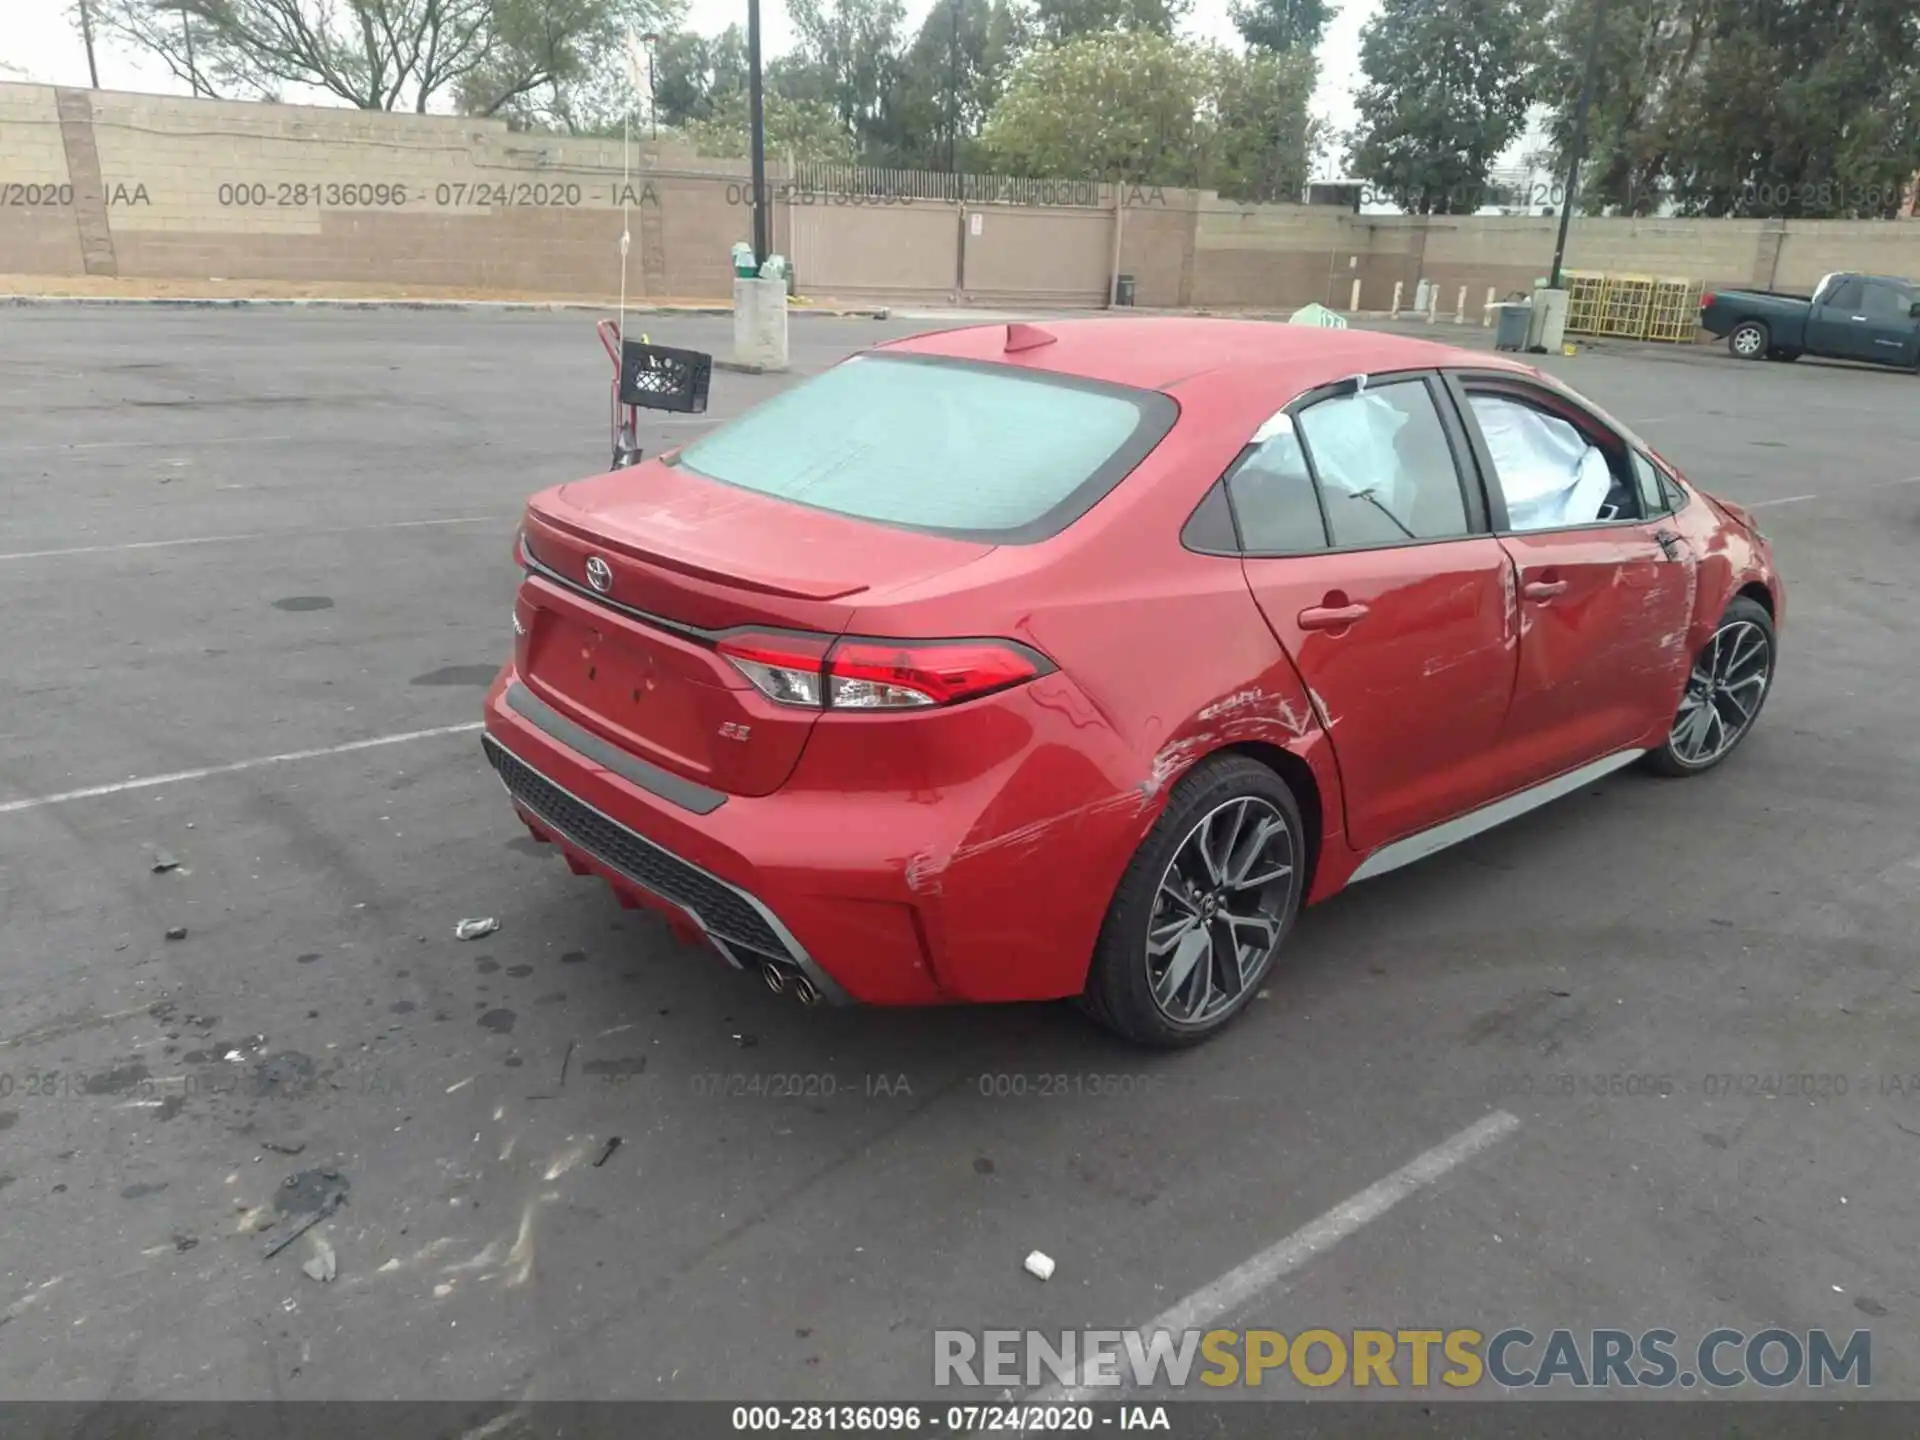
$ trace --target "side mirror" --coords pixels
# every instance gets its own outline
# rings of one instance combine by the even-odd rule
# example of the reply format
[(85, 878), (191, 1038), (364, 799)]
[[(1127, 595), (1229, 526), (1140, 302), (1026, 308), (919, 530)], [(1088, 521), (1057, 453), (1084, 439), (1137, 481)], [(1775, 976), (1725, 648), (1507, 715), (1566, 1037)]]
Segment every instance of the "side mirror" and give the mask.
[(1911, 304), (1909, 312), (1911, 318), (1920, 319), (1920, 301), (1916, 301)]

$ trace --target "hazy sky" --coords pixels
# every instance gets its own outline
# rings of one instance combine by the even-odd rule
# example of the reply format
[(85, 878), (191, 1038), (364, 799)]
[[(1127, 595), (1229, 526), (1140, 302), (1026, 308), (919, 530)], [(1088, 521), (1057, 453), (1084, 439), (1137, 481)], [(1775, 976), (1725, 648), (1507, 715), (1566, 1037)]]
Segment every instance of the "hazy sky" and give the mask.
[[(28, 79), (44, 83), (85, 87), (89, 81), (83, 45), (66, 18), (67, 0), (0, 0), (0, 79)], [(1377, 8), (1378, 0), (1343, 0), (1320, 48), (1321, 77), (1313, 108), (1343, 131), (1353, 120), (1351, 97), (1357, 82), (1358, 31)], [(187, 87), (170, 76), (163, 67), (134, 53), (97, 44), (96, 53), (103, 88), (186, 94)], [(1228, 16), (1228, 0), (1197, 0), (1187, 29), (1196, 38), (1239, 43)], [(708, 34), (745, 19), (744, 0), (691, 0), (686, 24)], [(775, 55), (790, 46), (792, 35), (783, 0), (763, 0), (766, 54)], [(915, 29), (932, 4), (932, 0), (907, 0), (909, 25)]]

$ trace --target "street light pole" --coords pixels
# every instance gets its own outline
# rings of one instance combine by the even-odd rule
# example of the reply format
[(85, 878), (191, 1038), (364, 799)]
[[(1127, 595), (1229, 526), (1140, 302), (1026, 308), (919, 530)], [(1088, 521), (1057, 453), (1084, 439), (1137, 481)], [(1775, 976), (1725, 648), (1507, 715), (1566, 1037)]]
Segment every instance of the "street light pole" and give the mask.
[(753, 240), (756, 268), (766, 260), (770, 250), (766, 190), (760, 8), (759, 0), (748, 0), (748, 43), (751, 177), (753, 201)]
[(1608, 0), (1595, 0), (1595, 13), (1586, 56), (1584, 77), (1576, 111), (1555, 249), (1547, 288), (1557, 290), (1561, 287), (1562, 267), (1580, 168), (1584, 155), (1587, 121)]

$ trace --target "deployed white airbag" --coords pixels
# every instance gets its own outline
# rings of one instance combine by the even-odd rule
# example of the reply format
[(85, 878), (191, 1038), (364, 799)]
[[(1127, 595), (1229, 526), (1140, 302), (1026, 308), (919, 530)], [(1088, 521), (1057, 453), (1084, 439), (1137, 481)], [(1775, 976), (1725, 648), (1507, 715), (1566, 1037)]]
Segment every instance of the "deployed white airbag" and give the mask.
[(1495, 396), (1475, 395), (1470, 400), (1488, 446), (1506, 503), (1513, 530), (1530, 530), (1589, 523), (1603, 518), (1601, 511), (1614, 482), (1604, 453), (1590, 444), (1572, 424), (1527, 405)]
[(1399, 433), (1409, 420), (1407, 414), (1382, 396), (1363, 393), (1317, 405), (1306, 411), (1302, 422), (1312, 448), (1314, 464), (1322, 482), (1336, 484), (1355, 497), (1371, 494), (1396, 516), (1405, 516), (1400, 493), (1403, 465), (1395, 444)]

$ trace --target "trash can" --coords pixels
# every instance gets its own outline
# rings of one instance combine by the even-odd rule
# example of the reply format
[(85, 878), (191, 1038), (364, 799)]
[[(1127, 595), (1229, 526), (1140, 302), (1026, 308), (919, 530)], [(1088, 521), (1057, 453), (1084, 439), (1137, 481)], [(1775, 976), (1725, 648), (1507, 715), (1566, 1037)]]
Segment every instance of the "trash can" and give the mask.
[(1499, 351), (1520, 351), (1525, 349), (1528, 341), (1532, 308), (1530, 302), (1506, 302), (1495, 305), (1495, 349)]
[(1118, 307), (1131, 307), (1135, 305), (1136, 285), (1135, 277), (1130, 274), (1121, 274), (1116, 277), (1114, 299), (1114, 304)]
[(737, 278), (756, 278), (758, 269), (752, 245), (745, 242), (736, 242), (732, 248), (731, 261), (734, 273)]

